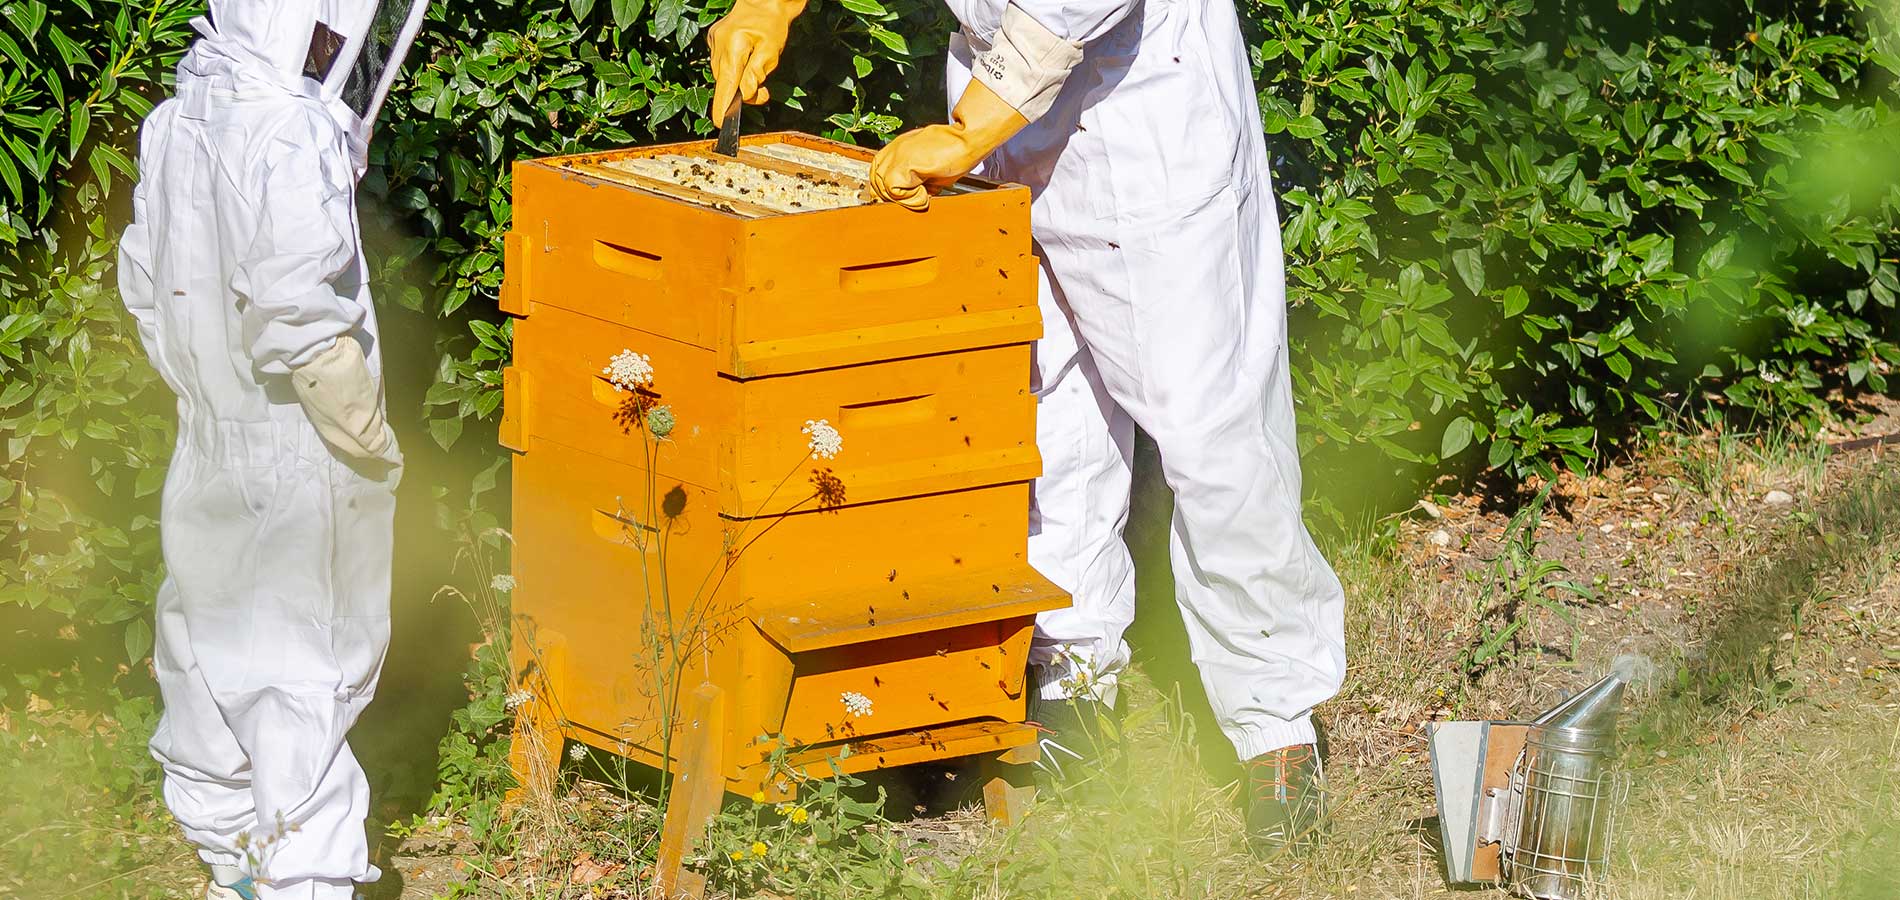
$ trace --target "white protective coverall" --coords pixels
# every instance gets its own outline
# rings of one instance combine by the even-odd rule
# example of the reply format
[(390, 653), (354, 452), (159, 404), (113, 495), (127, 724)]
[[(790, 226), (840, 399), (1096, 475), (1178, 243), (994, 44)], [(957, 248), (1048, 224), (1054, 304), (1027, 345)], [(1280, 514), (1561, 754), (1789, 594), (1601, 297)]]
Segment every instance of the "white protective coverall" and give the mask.
[(1157, 441), (1167, 483), (1176, 495), (1170, 548), (1178, 597), (1194, 657), (1219, 724), (1243, 759), (1315, 739), (1309, 710), (1337, 692), (1345, 671), (1342, 587), (1304, 529), (1287, 345), (1282, 252), (1254, 83), (1232, 0), (947, 0), (963, 29), (952, 39), (947, 82), (953, 105), (975, 74), (1033, 122), (983, 162), (982, 174), (1031, 187), (1046, 332), (1037, 349), (1038, 433), (1045, 474), (1036, 484), (1030, 555), (1034, 566), (1074, 595), (1074, 606), (1040, 616), (1033, 658), (1045, 700), (1086, 692), (1113, 703), (1117, 674), (1130, 655), (1122, 636), (1134, 619), (1134, 567), (1121, 535), (1129, 510), (1134, 427), (1138, 425)]
[[(380, 349), (354, 206), (371, 121), (423, 12), (423, 0), (383, 8), (373, 0), (212, 0), (198, 40), (178, 66), (176, 91), (143, 124), (133, 223), (121, 238), (120, 287), (150, 360), (178, 397), (178, 438), (162, 496), (162, 549), (168, 572), (157, 599), (155, 666), (165, 709), (150, 749), (164, 768), (164, 799), (206, 862), (256, 877), (260, 897), (350, 897), (352, 881), (375, 880), (364, 829), (369, 786), (344, 737), (373, 695), (387, 643), (394, 495), (401, 460), (381, 418)], [(317, 20), (350, 38), (321, 82), (304, 75)], [(312, 418), (361, 418), (368, 448), (327, 443)], [(312, 373), (342, 372), (327, 388)], [(292, 384), (296, 372), (317, 387)]]

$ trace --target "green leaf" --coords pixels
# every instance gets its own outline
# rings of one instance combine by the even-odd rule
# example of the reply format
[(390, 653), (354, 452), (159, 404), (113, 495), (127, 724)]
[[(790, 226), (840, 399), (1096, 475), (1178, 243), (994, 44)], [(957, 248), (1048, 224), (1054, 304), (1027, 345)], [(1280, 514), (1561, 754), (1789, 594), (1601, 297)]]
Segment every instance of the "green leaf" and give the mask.
[(34, 392), (35, 386), (33, 382), (25, 380), (15, 380), (6, 385), (5, 389), (0, 389), (0, 410), (10, 408)]
[(1511, 461), (1514, 455), (1515, 447), (1503, 436), (1494, 435), (1490, 444), (1487, 462), (1490, 467), (1497, 468)]
[(1458, 454), (1468, 447), (1473, 437), (1474, 425), (1470, 419), (1464, 416), (1458, 416), (1448, 423), (1441, 438), (1440, 459), (1448, 459)]
[(1703, 257), (1702, 264), (1709, 272), (1718, 271), (1724, 267), (1731, 257), (1735, 247), (1736, 239), (1735, 235), (1729, 235), (1710, 247)]
[(134, 497), (141, 497), (148, 496), (162, 487), (165, 480), (167, 471), (165, 467), (156, 465), (148, 465), (139, 469), (134, 484)]
[(1629, 380), (1633, 371), (1632, 364), (1627, 357), (1620, 353), (1604, 357), (1604, 363), (1614, 372), (1625, 381)]
[(428, 421), (431, 435), (439, 447), (446, 451), (451, 449), (460, 436), (463, 430), (463, 421), (459, 418), (433, 418)]
[[(657, 36), (664, 37), (671, 34), (677, 24), (682, 4), (681, 0), (660, 0), (655, 10), (654, 25)], [(632, 26), (637, 20), (645, 5), (645, 0), (610, 0), (610, 8), (615, 27), (623, 31)], [(593, 0), (589, 0), (590, 7)]]
[(1474, 247), (1465, 247), (1453, 252), (1452, 257), (1453, 265), (1470, 291), (1476, 295), (1482, 295), (1485, 287), (1485, 275), (1483, 259), (1479, 250)]
[(73, 105), (70, 111), (68, 125), (68, 156), (76, 158), (89, 130), (91, 119), (90, 110), (86, 103), (81, 102)]
[(147, 618), (141, 616), (130, 620), (127, 624), (124, 633), (124, 647), (128, 662), (137, 663), (143, 660), (153, 649), (153, 629)]
[(874, 25), (868, 30), (871, 37), (883, 44), (892, 51), (898, 54), (908, 56), (910, 52), (907, 41), (900, 35), (880, 25)]
[(1517, 285), (1512, 285), (1503, 291), (1501, 297), (1502, 310), (1505, 317), (1514, 317), (1524, 312), (1529, 306), (1530, 298), (1526, 289)]
[(25, 202), (27, 198), (23, 190), (21, 175), (7, 149), (0, 147), (0, 178), (17, 202)]

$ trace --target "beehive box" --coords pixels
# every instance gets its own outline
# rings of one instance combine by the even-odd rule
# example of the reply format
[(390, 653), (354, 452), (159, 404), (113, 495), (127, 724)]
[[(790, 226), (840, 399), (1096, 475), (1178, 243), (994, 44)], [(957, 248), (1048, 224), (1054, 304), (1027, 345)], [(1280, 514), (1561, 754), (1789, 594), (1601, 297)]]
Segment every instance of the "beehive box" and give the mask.
[[(507, 236), (503, 309), (515, 317), (513, 365), (505, 371), (502, 441), (514, 451), (517, 667), (544, 677), (560, 736), (658, 764), (667, 710), (700, 683), (716, 686), (724, 704), (717, 771), (732, 791), (769, 787), (769, 758), (848, 771), (1023, 746), (1024, 671), (1033, 615), (1067, 599), (1026, 564), (1028, 481), (1038, 473), (1028, 345), (1040, 334), (1026, 189), (968, 180), (921, 213), (860, 200), (868, 152), (802, 135), (748, 137), (738, 161), (712, 156), (706, 142), (531, 161), (514, 167), (514, 231)], [(620, 352), (640, 353), (651, 365), (652, 380), (629, 391), (603, 371)], [(843, 451), (829, 460), (810, 453), (805, 424), (823, 419), (842, 433)], [(647, 428), (647, 413), (664, 406), (676, 424), (661, 438)], [(869, 700), (869, 716), (846, 709), (847, 693)]]

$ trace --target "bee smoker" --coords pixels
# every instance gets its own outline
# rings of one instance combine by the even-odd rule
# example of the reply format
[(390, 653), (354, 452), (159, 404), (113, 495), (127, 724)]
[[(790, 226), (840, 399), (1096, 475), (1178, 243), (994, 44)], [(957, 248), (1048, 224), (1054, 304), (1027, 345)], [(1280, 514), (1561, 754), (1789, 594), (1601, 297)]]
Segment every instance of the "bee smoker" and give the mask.
[(1529, 722), (1477, 721), (1439, 723), (1431, 730), (1430, 745), (1447, 879), (1452, 883), (1503, 882), (1519, 895), (1537, 900), (1585, 900), (1603, 886), (1606, 876), (1614, 806), (1620, 801), (1620, 778), (1614, 767), (1617, 716), (1626, 684), (1622, 677), (1613, 673)]

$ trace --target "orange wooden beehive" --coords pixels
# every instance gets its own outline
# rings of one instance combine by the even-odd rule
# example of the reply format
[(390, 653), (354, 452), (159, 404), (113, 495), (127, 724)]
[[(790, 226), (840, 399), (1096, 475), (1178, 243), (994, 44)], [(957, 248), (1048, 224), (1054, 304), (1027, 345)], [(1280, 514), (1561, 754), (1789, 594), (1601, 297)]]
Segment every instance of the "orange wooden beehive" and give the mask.
[[(771, 765), (848, 771), (1033, 746), (1034, 727), (1023, 725), (1025, 664), (1034, 613), (1066, 604), (1066, 596), (1026, 565), (1028, 481), (1038, 473), (1029, 347), (1040, 331), (1026, 189), (967, 180), (920, 215), (886, 203), (803, 210), (798, 191), (857, 191), (868, 152), (789, 133), (747, 138), (740, 161), (762, 174), (696, 189), (667, 178), (680, 166), (733, 171), (705, 142), (522, 162), (514, 167), (514, 230), (507, 236), (503, 309), (515, 317), (513, 365), (506, 370), (502, 442), (514, 451), (516, 663), (541, 689), (544, 725), (517, 742), (517, 769), (573, 739), (659, 765), (671, 708), (676, 773), (704, 765), (727, 791), (781, 790)], [(654, 375), (639, 391), (620, 390), (602, 370), (622, 350), (645, 355)], [(844, 449), (832, 460), (811, 455), (803, 426), (822, 418), (840, 431)], [(649, 431), (645, 415), (663, 405), (676, 423), (662, 439)], [(842, 700), (850, 692), (870, 700), (870, 715), (853, 715)]]

